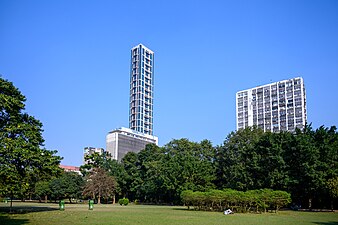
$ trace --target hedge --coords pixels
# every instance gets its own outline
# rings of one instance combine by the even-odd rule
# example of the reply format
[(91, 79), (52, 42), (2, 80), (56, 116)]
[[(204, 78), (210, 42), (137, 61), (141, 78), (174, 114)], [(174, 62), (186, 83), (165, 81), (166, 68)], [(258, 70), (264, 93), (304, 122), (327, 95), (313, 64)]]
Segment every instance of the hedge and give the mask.
[(230, 208), (233, 212), (265, 212), (269, 209), (277, 211), (282, 207), (288, 205), (291, 201), (291, 195), (285, 191), (281, 191), (268, 189), (252, 190), (244, 192), (230, 189), (224, 190), (211, 190), (207, 192), (200, 192), (198, 191), (194, 192), (190, 190), (184, 191), (180, 194), (184, 203), (188, 208), (192, 207), (196, 210), (213, 211), (223, 211)]

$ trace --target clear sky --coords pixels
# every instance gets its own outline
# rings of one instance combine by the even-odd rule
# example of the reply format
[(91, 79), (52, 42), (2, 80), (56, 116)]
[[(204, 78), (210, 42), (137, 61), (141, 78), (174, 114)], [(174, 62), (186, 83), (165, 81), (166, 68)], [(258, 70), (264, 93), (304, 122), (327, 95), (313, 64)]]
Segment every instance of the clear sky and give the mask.
[(312, 123), (313, 127), (338, 125), (338, 0), (246, 1), (181, 0), (105, 1), (66, 0), (48, 1), (0, 0), (0, 75), (14, 83), (27, 98), (26, 111), (41, 121), (44, 127), (45, 148), (58, 150), (60, 155), (64, 157), (63, 164), (79, 166), (82, 162), (83, 148), (89, 146), (105, 148), (105, 137), (108, 132), (118, 127), (128, 127), (129, 93), (130, 49), (140, 43), (155, 51), (154, 135), (158, 136), (161, 146), (173, 139), (187, 138), (192, 141), (211, 140), (214, 146), (222, 144), (228, 134), (236, 129), (235, 93), (240, 90), (299, 76), (304, 78), (307, 94), (308, 122)]

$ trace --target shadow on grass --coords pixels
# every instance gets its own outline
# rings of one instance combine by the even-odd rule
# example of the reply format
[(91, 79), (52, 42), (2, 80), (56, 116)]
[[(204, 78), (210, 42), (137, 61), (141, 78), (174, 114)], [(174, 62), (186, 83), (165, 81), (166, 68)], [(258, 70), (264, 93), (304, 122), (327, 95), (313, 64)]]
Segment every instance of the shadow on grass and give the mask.
[(314, 224), (321, 225), (338, 225), (338, 222), (330, 221), (328, 222), (314, 222)]
[(338, 225), (338, 222), (330, 221), (328, 222), (314, 222), (314, 224), (323, 225)]
[(185, 211), (193, 211), (195, 210), (192, 208), (191, 208), (188, 210), (188, 208), (186, 207), (184, 208), (172, 208), (172, 210)]
[(10, 211), (10, 207), (0, 207), (0, 214), (1, 212), (5, 213), (18, 214), (23, 214), (35, 212), (51, 211), (58, 210), (57, 208), (41, 206), (13, 206), (11, 212)]
[(0, 224), (13, 225), (19, 225), (28, 224), (29, 222), (29, 220), (25, 219), (18, 219), (14, 218), (16, 219), (11, 218), (7, 215), (5, 215), (1, 213), (0, 214)]
[(208, 210), (208, 211), (196, 209), (192, 207), (189, 208), (189, 209), (186, 207), (182, 208), (172, 208), (172, 210), (179, 211), (195, 212), (197, 211), (202, 212), (219, 212), (221, 211), (216, 211)]

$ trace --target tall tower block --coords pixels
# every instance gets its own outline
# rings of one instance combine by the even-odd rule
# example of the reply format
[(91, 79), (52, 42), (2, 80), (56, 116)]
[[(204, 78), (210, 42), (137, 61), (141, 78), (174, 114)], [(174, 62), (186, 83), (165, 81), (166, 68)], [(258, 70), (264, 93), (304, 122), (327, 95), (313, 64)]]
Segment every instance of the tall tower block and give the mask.
[(149, 49), (143, 45), (140, 44), (131, 49), (131, 58), (130, 81), (130, 95), (129, 124), (129, 128), (136, 131), (146, 134), (153, 135), (153, 103), (154, 81), (154, 52)]

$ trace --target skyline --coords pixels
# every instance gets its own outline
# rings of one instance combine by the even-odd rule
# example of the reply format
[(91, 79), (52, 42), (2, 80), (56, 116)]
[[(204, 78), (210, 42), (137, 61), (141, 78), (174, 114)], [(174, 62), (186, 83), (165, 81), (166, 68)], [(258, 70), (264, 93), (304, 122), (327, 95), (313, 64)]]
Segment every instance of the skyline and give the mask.
[(338, 111), (336, 86), (338, 79), (338, 1), (245, 1), (241, 2), (221, 1), (174, 1), (166, 2), (146, 1), (141, 3), (133, 1), (118, 2), (102, 1), (94, 3), (90, 1), (59, 1), (55, 2), (33, 1), (0, 0), (0, 74), (13, 83), (26, 97), (26, 112), (43, 122), (45, 148), (58, 150), (58, 154), (64, 157), (62, 164), (77, 166), (82, 164), (83, 150), (87, 146), (105, 148), (105, 138), (108, 132), (120, 127), (128, 127), (129, 105), (130, 49), (141, 43), (155, 52), (154, 129), (153, 135), (158, 136), (160, 147), (173, 139), (186, 138), (192, 141), (211, 140), (214, 146), (222, 144), (228, 134), (236, 129), (236, 92), (254, 87), (295, 77), (303, 77), (307, 96), (307, 120), (313, 127), (338, 125), (337, 111)]

